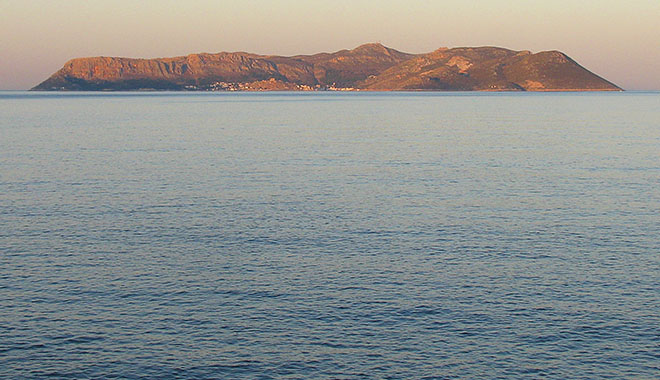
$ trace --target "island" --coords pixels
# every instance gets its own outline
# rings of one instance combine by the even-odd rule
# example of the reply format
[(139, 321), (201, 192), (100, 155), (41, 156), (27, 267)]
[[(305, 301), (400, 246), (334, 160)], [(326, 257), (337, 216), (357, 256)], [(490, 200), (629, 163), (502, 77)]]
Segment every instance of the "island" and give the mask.
[(623, 91), (620, 87), (587, 70), (565, 54), (558, 51), (547, 51), (536, 53), (493, 47), (475, 47), (441, 48), (427, 54), (409, 54), (371, 42), (351, 50), (288, 57), (252, 54), (243, 52), (202, 53), (170, 58), (145, 59), (110, 57), (75, 58), (67, 62), (60, 70), (32, 89), (38, 91), (124, 91), (147, 90), (199, 91), (512, 91)]

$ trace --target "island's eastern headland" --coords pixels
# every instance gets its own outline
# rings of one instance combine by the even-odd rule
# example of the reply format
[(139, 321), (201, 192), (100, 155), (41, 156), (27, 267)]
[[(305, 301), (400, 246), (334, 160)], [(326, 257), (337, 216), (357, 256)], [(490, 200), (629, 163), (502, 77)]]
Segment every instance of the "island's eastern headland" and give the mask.
[(492, 47), (441, 48), (426, 54), (410, 54), (373, 43), (363, 45), (351, 50), (288, 57), (260, 55), (242, 52), (203, 53), (171, 58), (143, 59), (108, 57), (76, 58), (67, 62), (65, 66), (32, 90), (63, 91), (184, 90), (195, 91), (300, 91), (333, 90), (355, 91), (362, 90), (387, 91), (403, 90), (470, 91), (621, 91), (620, 87), (587, 70), (562, 52), (550, 51), (535, 53)]

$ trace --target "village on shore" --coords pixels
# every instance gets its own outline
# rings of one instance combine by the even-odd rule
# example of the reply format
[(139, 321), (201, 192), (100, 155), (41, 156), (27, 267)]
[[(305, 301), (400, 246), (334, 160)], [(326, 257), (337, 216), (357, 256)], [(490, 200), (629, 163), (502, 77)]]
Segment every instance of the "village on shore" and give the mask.
[(183, 90), (192, 91), (359, 91), (359, 89), (351, 87), (337, 87), (334, 83), (329, 86), (316, 84), (315, 86), (286, 82), (273, 78), (266, 80), (250, 82), (229, 82), (219, 81), (206, 85), (186, 85)]

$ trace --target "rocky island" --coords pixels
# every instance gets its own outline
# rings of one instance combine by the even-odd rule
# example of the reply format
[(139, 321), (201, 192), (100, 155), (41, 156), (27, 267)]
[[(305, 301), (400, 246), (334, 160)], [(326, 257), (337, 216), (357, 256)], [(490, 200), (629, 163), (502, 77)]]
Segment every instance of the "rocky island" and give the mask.
[(69, 61), (60, 70), (31, 90), (44, 91), (120, 91), (143, 90), (222, 91), (317, 91), (321, 90), (350, 91), (412, 91), (416, 90), (443, 91), (621, 91), (621, 88), (587, 70), (565, 54), (558, 51), (550, 51), (535, 53), (491, 47), (442, 48), (427, 54), (411, 54), (398, 51), (379, 44), (366, 44), (351, 50), (288, 57), (260, 55), (240, 52), (203, 53), (171, 58), (143, 59), (108, 57), (78, 58)]

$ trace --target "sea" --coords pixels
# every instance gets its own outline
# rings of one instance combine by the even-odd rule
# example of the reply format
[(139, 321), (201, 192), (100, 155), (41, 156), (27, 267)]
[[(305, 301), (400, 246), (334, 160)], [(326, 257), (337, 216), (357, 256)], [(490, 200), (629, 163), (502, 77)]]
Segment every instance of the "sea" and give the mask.
[(183, 92), (59, 93), (0, 91), (0, 379), (660, 379), (660, 92), (514, 93), (330, 93), (187, 93)]

